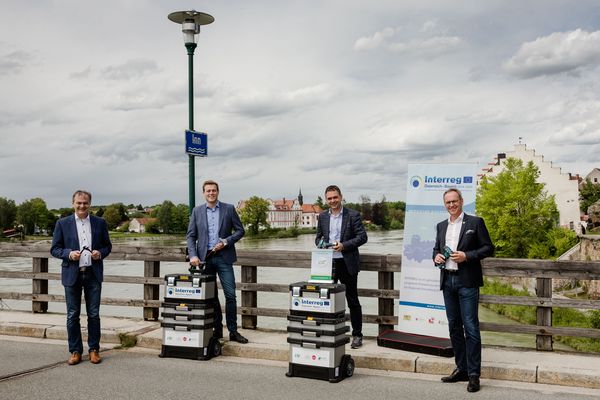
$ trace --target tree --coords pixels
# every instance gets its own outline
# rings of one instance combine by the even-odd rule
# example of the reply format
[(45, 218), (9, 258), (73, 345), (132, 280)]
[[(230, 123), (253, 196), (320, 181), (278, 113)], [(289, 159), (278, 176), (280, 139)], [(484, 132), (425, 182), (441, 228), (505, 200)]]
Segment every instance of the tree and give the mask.
[(188, 205), (184, 204), (179, 204), (174, 207), (172, 212), (173, 226), (173, 232), (187, 232), (189, 221), (189, 210)]
[(580, 210), (587, 214), (588, 207), (600, 199), (600, 184), (594, 184), (588, 179), (581, 187), (579, 193), (580, 206)]
[(256, 196), (252, 196), (248, 201), (246, 201), (244, 206), (240, 211), (240, 217), (243, 224), (248, 228), (250, 235), (256, 235), (261, 227), (268, 228), (267, 217), (269, 208), (269, 204), (266, 200)]
[(372, 206), (371, 201), (368, 195), (362, 195), (358, 198), (360, 199), (362, 219), (365, 221), (372, 221), (373, 217), (372, 212)]
[(17, 214), (17, 207), (14, 200), (4, 198), (0, 196), (0, 229), (14, 228), (14, 226)]
[(323, 202), (323, 198), (320, 196), (318, 196), (315, 202), (315, 205), (318, 205), (321, 209), (325, 210), (329, 208), (329, 206)]
[(157, 213), (158, 223), (159, 228), (161, 229), (163, 233), (173, 233), (173, 213), (175, 209), (175, 205), (169, 200), (165, 200), (161, 205)]
[(104, 212), (103, 217), (106, 221), (109, 229), (113, 230), (118, 226), (121, 221), (121, 216), (119, 210), (119, 204), (114, 204), (109, 206), (108, 206)]
[(377, 225), (381, 226), (382, 229), (386, 230), (390, 228), (391, 222), (389, 212), (389, 208), (384, 195), (380, 201), (373, 204), (372, 207), (372, 218), (373, 218), (372, 222)]
[(48, 225), (48, 210), (45, 201), (40, 198), (33, 198), (33, 199), (24, 201), (17, 208), (17, 222), (24, 226), (24, 230), (25, 234), (36, 234), (36, 229), (46, 229)]
[(507, 158), (504, 170), (494, 177), (484, 177), (478, 190), (476, 203), (478, 215), (484, 218), (492, 240), (496, 248), (496, 256), (505, 257), (526, 258), (535, 244), (548, 243), (548, 232), (558, 225), (558, 213), (554, 196), (548, 196), (544, 189), (545, 184), (536, 182), (539, 175), (539, 169), (530, 161), (525, 167), (522, 161), (514, 158)]

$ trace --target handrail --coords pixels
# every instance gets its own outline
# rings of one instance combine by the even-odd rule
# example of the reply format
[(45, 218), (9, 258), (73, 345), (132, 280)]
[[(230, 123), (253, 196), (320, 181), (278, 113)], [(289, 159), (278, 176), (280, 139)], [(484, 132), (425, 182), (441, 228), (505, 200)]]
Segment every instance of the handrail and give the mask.
[[(552, 327), (552, 308), (567, 307), (585, 309), (600, 309), (600, 300), (585, 300), (552, 298), (552, 279), (600, 280), (600, 261), (567, 261), (489, 258), (482, 261), (485, 276), (536, 278), (536, 296), (507, 296), (481, 295), (479, 302), (489, 304), (505, 304), (533, 306), (537, 308), (537, 325), (514, 325), (490, 323), (481, 323), (482, 330), (501, 332), (536, 334), (538, 350), (552, 350), (552, 335), (600, 338), (600, 329), (564, 327)], [(257, 328), (257, 316), (286, 317), (288, 309), (257, 307), (258, 293), (289, 293), (289, 285), (257, 281), (257, 267), (276, 268), (310, 268), (311, 253), (307, 251), (239, 250), (237, 264), (241, 266), (241, 281), (235, 284), (241, 292), (241, 303), (238, 310), (242, 317), (242, 326), (249, 329)], [(134, 246), (116, 244), (107, 262), (113, 260), (144, 261), (144, 277), (105, 275), (105, 283), (143, 284), (144, 288), (144, 299), (102, 298), (102, 304), (142, 307), (144, 319), (157, 320), (160, 303), (160, 285), (164, 282), (160, 275), (160, 261), (184, 262), (186, 258), (186, 247), (156, 246)], [(64, 295), (48, 295), (48, 280), (60, 280), (60, 273), (48, 273), (48, 265), (50, 244), (46, 242), (13, 242), (0, 244), (0, 264), (3, 257), (32, 258), (32, 272), (0, 270), (0, 279), (32, 279), (32, 293), (0, 292), (1, 299), (32, 300), (32, 312), (46, 312), (49, 302), (64, 302)], [(361, 254), (361, 270), (378, 272), (378, 288), (359, 288), (359, 296), (378, 298), (378, 313), (374, 315), (363, 315), (363, 322), (378, 324), (380, 332), (392, 328), (399, 321), (394, 313), (399, 290), (394, 288), (394, 274), (401, 272), (401, 255)]]

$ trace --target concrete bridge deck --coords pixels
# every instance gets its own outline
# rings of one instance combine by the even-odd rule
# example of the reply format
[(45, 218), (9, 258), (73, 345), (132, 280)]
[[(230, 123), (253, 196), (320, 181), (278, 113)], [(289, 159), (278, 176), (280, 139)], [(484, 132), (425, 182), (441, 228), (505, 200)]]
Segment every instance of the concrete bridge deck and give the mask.
[[(560, 352), (540, 352), (533, 350), (509, 348), (483, 347), (482, 379), (486, 379), (569, 386), (579, 388), (590, 388), (594, 394), (600, 395), (600, 356), (596, 355)], [(379, 347), (374, 338), (365, 338), (364, 345), (361, 349), (352, 349), (348, 346), (346, 351), (354, 358), (357, 368), (375, 371), (398, 371), (415, 375), (444, 375), (452, 371), (454, 366), (453, 359), (438, 357)], [(0, 314), (0, 336), (0, 341), (9, 339), (15, 336), (37, 338), (36, 343), (51, 343), (56, 344), (56, 340), (64, 342), (63, 362), (67, 359), (65, 315), (54, 313), (35, 314), (28, 312), (2, 310)], [(158, 322), (145, 321), (140, 319), (102, 316), (102, 350), (107, 350), (121, 343), (123, 337), (135, 337), (137, 341), (136, 348), (144, 348), (148, 352), (158, 354), (161, 344), (161, 329)], [(243, 345), (223, 340), (223, 355), (240, 358), (279, 361), (283, 367), (288, 358), (287, 332), (259, 330), (241, 330), (241, 333), (249, 339), (250, 343)], [(16, 364), (12, 362), (11, 357), (20, 358), (15, 354), (8, 354), (1, 357), (0, 379), (19, 373), (13, 369), (27, 370), (34, 367), (32, 360), (19, 360)], [(82, 317), (82, 327), (86, 326), (86, 320)], [(17, 367), (17, 363), (24, 363), (24, 365)]]

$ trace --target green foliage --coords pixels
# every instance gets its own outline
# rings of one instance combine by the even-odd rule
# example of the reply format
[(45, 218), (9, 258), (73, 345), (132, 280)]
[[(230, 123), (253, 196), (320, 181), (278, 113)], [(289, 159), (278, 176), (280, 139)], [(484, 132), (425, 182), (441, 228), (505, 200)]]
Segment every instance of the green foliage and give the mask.
[(520, 159), (508, 158), (505, 165), (505, 169), (495, 177), (483, 179), (477, 193), (477, 214), (485, 219), (492, 240), (496, 248), (496, 256), (503, 257), (526, 258), (533, 244), (547, 242), (547, 233), (557, 225), (558, 217), (558, 211), (553, 196), (548, 196), (544, 190), (544, 184), (536, 182), (539, 175), (539, 169), (530, 161), (525, 167)]
[(175, 209), (175, 204), (168, 200), (165, 200), (160, 206), (157, 213), (158, 225), (160, 229), (161, 229), (163, 233), (170, 233), (174, 232), (174, 226), (173, 220)]
[(589, 319), (591, 327), (595, 329), (600, 329), (600, 310), (591, 310), (589, 313)]
[(17, 207), (15, 201), (13, 200), (2, 197), (0, 197), (0, 230), (9, 228), (13, 228), (15, 224), (17, 213)]
[[(506, 316), (514, 320), (530, 324), (536, 324), (536, 308), (532, 306), (520, 306), (500, 304), (486, 304), (485, 306), (499, 314)], [(512, 296), (529, 296), (528, 290), (524, 289), (520, 290), (515, 288), (508, 284), (500, 282), (496, 279), (493, 280), (485, 279), (484, 285), (481, 289), (481, 294)]]
[(325, 210), (329, 208), (329, 206), (323, 202), (323, 198), (320, 196), (318, 196), (315, 202), (315, 204), (319, 206), (321, 209)]
[(578, 241), (577, 234), (571, 230), (561, 227), (555, 227), (547, 232), (546, 241), (531, 244), (528, 253), (528, 258), (549, 259), (555, 259), (573, 247)]
[(188, 205), (184, 204), (178, 204), (173, 208), (172, 212), (173, 230), (174, 232), (183, 233), (187, 232), (189, 221), (190, 216), (189, 213), (189, 209)]
[(149, 220), (145, 225), (145, 232), (148, 233), (160, 233), (160, 231), (159, 224), (157, 220)]
[(384, 230), (388, 230), (391, 224), (391, 219), (390, 219), (388, 203), (386, 201), (385, 194), (380, 201), (373, 204), (372, 209), (373, 223), (380, 226)]
[[(593, 310), (586, 313), (572, 308), (559, 308), (553, 308), (553, 326), (591, 328), (600, 329), (600, 310)], [(530, 306), (521, 306), (497, 304), (484, 304), (484, 306), (499, 313), (519, 322), (534, 325), (537, 323), (536, 312), (536, 307)], [(513, 288), (511, 285), (495, 280), (485, 279), (484, 285), (481, 289), (481, 294), (497, 295), (526, 296), (530, 295), (526, 289), (521, 290)], [(568, 337), (563, 337), (557, 336), (555, 339), (581, 352), (600, 352), (600, 340), (588, 338)]]
[(268, 228), (267, 216), (269, 208), (269, 204), (266, 200), (256, 196), (252, 196), (248, 201), (246, 201), (244, 206), (240, 211), (240, 218), (242, 222), (247, 228), (250, 235), (257, 235), (261, 227), (264, 228)]
[(23, 225), (25, 234), (31, 234), (38, 233), (35, 228), (42, 229), (48, 229), (48, 210), (45, 201), (40, 198), (35, 198), (22, 202), (17, 208), (17, 222), (22, 225)]
[(119, 225), (121, 221), (121, 217), (118, 204), (114, 204), (109, 206), (108, 206), (103, 214), (103, 218), (106, 220), (109, 230), (113, 230)]
[(580, 210), (587, 214), (588, 207), (600, 199), (600, 184), (593, 184), (589, 179), (580, 187), (579, 194), (580, 206)]

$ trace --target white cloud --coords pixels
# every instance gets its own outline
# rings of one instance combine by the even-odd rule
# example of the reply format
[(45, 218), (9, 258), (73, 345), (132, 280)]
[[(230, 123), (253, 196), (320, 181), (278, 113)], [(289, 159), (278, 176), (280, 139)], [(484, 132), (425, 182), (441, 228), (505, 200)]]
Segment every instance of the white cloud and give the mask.
[(600, 31), (588, 32), (581, 29), (567, 32), (556, 32), (544, 37), (540, 37), (533, 41), (523, 43), (515, 55), (505, 62), (504, 67), (509, 74), (523, 78), (530, 78), (538, 76), (558, 74), (568, 72), (575, 72), (586, 67), (596, 67), (600, 59)]

